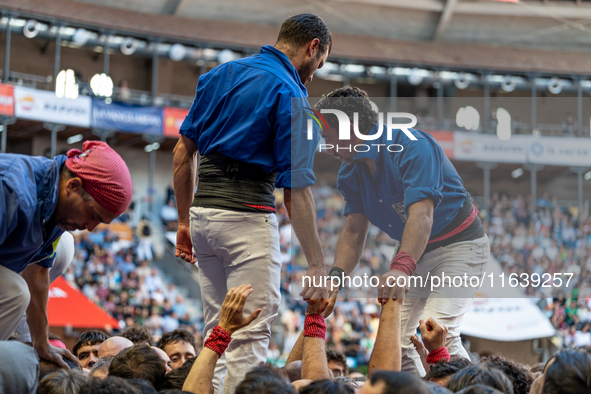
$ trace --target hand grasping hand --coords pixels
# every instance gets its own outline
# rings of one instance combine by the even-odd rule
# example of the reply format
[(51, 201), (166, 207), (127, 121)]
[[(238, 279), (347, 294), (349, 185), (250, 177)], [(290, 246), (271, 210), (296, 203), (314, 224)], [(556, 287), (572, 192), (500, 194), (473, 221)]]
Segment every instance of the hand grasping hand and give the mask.
[(231, 288), (226, 295), (222, 305), (220, 313), (219, 326), (230, 334), (230, 335), (239, 329), (247, 326), (258, 317), (261, 312), (261, 309), (257, 309), (249, 316), (245, 318), (243, 314), (245, 302), (248, 297), (253, 291), (251, 284), (244, 284), (235, 288)]
[(421, 334), (423, 342), (425, 346), (429, 353), (438, 349), (445, 346), (446, 341), (448, 332), (448, 328), (444, 325), (439, 322), (434, 318), (430, 317), (426, 322), (422, 320), (419, 321), (419, 327)]

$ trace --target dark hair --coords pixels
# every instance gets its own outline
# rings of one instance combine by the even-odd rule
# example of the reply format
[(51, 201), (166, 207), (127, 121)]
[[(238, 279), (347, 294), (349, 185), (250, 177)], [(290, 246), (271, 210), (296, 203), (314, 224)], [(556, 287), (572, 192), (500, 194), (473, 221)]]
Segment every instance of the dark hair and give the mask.
[(554, 356), (554, 362), (547, 367), (542, 393), (565, 394), (591, 392), (591, 356), (583, 351), (570, 350), (561, 351)]
[(78, 351), (81, 347), (88, 346), (92, 346), (98, 344), (100, 344), (109, 338), (105, 333), (95, 330), (91, 330), (82, 333), (77, 340), (73, 348), (72, 353), (78, 358)]
[(512, 381), (514, 392), (516, 394), (528, 394), (534, 379), (533, 374), (526, 369), (526, 367), (511, 360), (508, 360), (501, 356), (488, 356), (480, 360), (480, 362), (500, 370)]
[(476, 384), (468, 387), (458, 392), (458, 394), (502, 394), (502, 392), (493, 388), (492, 387), (480, 384)]
[(158, 383), (164, 377), (166, 370), (161, 358), (155, 350), (145, 345), (135, 345), (121, 351), (113, 360), (109, 368), (109, 376), (115, 376), (127, 379), (143, 379), (151, 383), (153, 387), (157, 387)]
[(371, 374), (370, 379), (371, 384), (374, 385), (383, 380), (386, 386), (381, 394), (429, 394), (429, 390), (427, 386), (423, 381), (407, 372), (383, 371), (378, 370)]
[(197, 359), (197, 357), (188, 360), (180, 367), (171, 371), (165, 375), (165, 377), (161, 380), (159, 388), (160, 390), (171, 389), (177, 389), (181, 390), (188, 375), (194, 363)]
[(159, 394), (194, 394), (194, 393), (177, 389), (168, 389), (166, 390), (162, 390), (157, 393)]
[[(358, 113), (359, 118), (358, 123), (359, 132), (365, 135), (369, 134), (372, 129), (378, 122), (378, 114), (372, 108), (368, 95), (365, 91), (355, 87), (345, 86), (322, 96), (322, 97), (313, 107), (318, 111), (325, 109), (335, 109), (346, 113), (351, 121), (354, 119), (354, 113)], [(333, 115), (325, 117), (326, 122), (330, 124), (333, 128), (338, 129), (337, 117)]]
[[(39, 380), (52, 373), (63, 369), (59, 365), (51, 361), (47, 360), (43, 358), (39, 358)], [(62, 357), (62, 360), (68, 365), (71, 370), (78, 370), (81, 368), (71, 360), (65, 357)]]
[(157, 394), (156, 390), (150, 383), (145, 380), (141, 379), (128, 379), (127, 382), (131, 385), (138, 389), (142, 394)]
[(150, 346), (153, 345), (153, 339), (151, 334), (149, 330), (144, 326), (134, 326), (126, 329), (120, 333), (120, 337), (121, 336), (128, 339), (136, 345), (140, 344), (143, 342), (147, 342)]
[(69, 370), (61, 369), (57, 371), (46, 375), (39, 383), (37, 390), (37, 394), (77, 394), (82, 386), (86, 383), (87, 379), (84, 373), (79, 370)]
[(299, 394), (353, 394), (355, 393), (354, 389), (350, 386), (341, 382), (330, 379), (321, 380), (315, 381), (304, 387), (300, 389)]
[(235, 394), (295, 394), (294, 388), (283, 375), (279, 374), (276, 370), (268, 367), (256, 367), (245, 375), (244, 379), (236, 388)]
[(195, 353), (197, 353), (197, 346), (195, 336), (187, 330), (178, 329), (173, 331), (163, 334), (156, 344), (156, 347), (161, 348), (159, 349), (165, 350), (166, 345), (180, 341), (186, 342), (192, 345), (194, 348)]
[(104, 379), (97, 378), (93, 378), (87, 381), (85, 385), (81, 387), (79, 394), (142, 394), (138, 389), (130, 384), (124, 379), (112, 376), (109, 376)]
[(513, 386), (511, 381), (503, 372), (496, 368), (487, 366), (488, 365), (477, 363), (479, 364), (474, 364), (455, 373), (450, 379), (447, 384), (447, 388), (453, 392), (458, 392), (463, 389), (476, 384), (482, 384), (496, 389), (506, 394), (514, 394)]
[(448, 376), (452, 375), (460, 370), (469, 366), (472, 364), (470, 360), (463, 358), (454, 358), (449, 361), (441, 360), (435, 364), (431, 364), (429, 372), (425, 375), (425, 380), (430, 380), (431, 378), (438, 379), (444, 378)]
[(94, 372), (98, 371), (105, 372), (107, 375), (110, 366), (114, 358), (114, 356), (104, 356), (106, 357), (99, 358), (90, 370), (89, 375), (91, 378), (94, 374)]
[(429, 394), (451, 394), (451, 391), (445, 387), (439, 384), (431, 382), (426, 382), (427, 387), (429, 391)]
[(334, 361), (341, 364), (343, 368), (343, 371), (344, 375), (348, 375), (349, 369), (346, 361), (346, 357), (343, 353), (329, 347), (326, 351), (327, 362)]
[(320, 53), (330, 52), (332, 48), (332, 35), (325, 22), (317, 15), (310, 13), (298, 14), (287, 19), (282, 23), (277, 40), (277, 44), (284, 43), (297, 48), (309, 43), (311, 41), (316, 38), (320, 41), (319, 46)]

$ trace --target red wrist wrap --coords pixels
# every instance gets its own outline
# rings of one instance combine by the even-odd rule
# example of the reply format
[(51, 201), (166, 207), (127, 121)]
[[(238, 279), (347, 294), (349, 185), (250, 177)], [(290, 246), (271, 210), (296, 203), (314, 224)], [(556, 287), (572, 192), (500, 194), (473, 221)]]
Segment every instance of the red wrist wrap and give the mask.
[(393, 269), (399, 270), (403, 272), (409, 276), (411, 276), (415, 270), (417, 265), (413, 257), (405, 252), (399, 252), (392, 261), (390, 265), (390, 270), (395, 270)]
[(430, 364), (436, 364), (439, 360), (443, 359), (447, 361), (451, 360), (450, 359), (450, 355), (446, 347), (442, 346), (440, 348), (429, 353), (426, 359), (427, 363)]
[(304, 328), (304, 337), (312, 337), (325, 339), (326, 332), (326, 328), (323, 316), (319, 315), (308, 315), (305, 317)]
[(221, 356), (227, 348), (231, 340), (231, 337), (229, 333), (223, 329), (218, 325), (213, 330), (209, 337), (205, 342), (204, 346), (217, 353)]

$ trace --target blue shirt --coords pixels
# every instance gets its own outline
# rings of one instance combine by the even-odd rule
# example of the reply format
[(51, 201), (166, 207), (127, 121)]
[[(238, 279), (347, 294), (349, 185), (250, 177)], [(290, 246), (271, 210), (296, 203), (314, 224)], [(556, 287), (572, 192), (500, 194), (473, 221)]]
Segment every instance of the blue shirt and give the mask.
[(45, 224), (50, 221), (57, 205), (59, 189), (59, 172), (66, 159), (64, 155), (56, 156), (53, 160), (42, 157), (36, 157), (14, 154), (0, 154), (0, 265), (19, 273), (23, 271), (28, 264), (35, 263), (46, 268), (52, 267), (55, 256), (55, 248), (63, 231), (53, 225)]
[[(457, 214), (468, 196), (460, 177), (440, 146), (432, 136), (420, 130), (409, 129), (418, 140), (412, 141), (401, 130), (393, 130), (393, 141), (388, 141), (386, 131), (377, 141), (365, 141), (370, 148), (369, 152), (360, 152), (355, 155), (353, 164), (343, 164), (339, 170), (337, 184), (338, 189), (343, 195), (346, 202), (344, 214), (357, 213), (365, 214), (369, 221), (394, 239), (401, 240), (408, 215), (408, 205), (427, 199), (433, 199), (435, 207), (431, 235), (435, 235), (444, 229)], [(376, 162), (376, 170), (373, 177), (366, 163), (359, 160), (369, 158)], [(392, 144), (400, 144), (405, 148), (399, 153), (388, 152), (385, 147)], [(391, 151), (399, 150), (400, 147), (392, 146)], [(371, 144), (386, 144), (378, 147)], [(374, 129), (370, 134), (376, 133)]]
[[(218, 152), (232, 159), (260, 166), (266, 173), (277, 172), (276, 188), (303, 187), (314, 184), (315, 178), (312, 168), (315, 149), (319, 139), (319, 129), (314, 129), (314, 141), (307, 141), (305, 137), (306, 118), (304, 108), (308, 107), (307, 92), (295, 68), (284, 53), (271, 46), (267, 45), (261, 48), (260, 54), (221, 65), (200, 77), (192, 106), (180, 129), (180, 133), (194, 141), (201, 155)], [(292, 142), (292, 124), (299, 130)]]

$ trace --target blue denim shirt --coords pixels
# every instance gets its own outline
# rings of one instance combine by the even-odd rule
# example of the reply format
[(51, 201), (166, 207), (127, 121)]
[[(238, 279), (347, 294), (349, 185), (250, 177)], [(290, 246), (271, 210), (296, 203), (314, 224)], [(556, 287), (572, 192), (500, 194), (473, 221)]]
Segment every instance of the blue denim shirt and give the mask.
[(53, 225), (48, 229), (45, 224), (50, 221), (57, 205), (59, 186), (59, 172), (66, 159), (64, 155), (57, 156), (53, 159), (15, 154), (0, 154), (0, 265), (19, 273), (23, 271), (28, 264), (35, 263), (46, 268), (52, 267), (55, 256), (55, 248), (63, 231)]
[[(308, 141), (305, 134), (306, 122), (305, 107), (309, 107), (306, 90), (295, 68), (284, 53), (267, 44), (261, 48), (260, 54), (221, 65), (200, 77), (192, 106), (180, 129), (180, 133), (194, 141), (201, 155), (218, 152), (232, 159), (260, 166), (266, 173), (277, 172), (276, 188), (304, 187), (316, 183), (312, 168), (315, 149), (320, 138), (318, 129), (314, 129), (314, 141)], [(292, 139), (292, 125), (297, 125), (300, 132)]]
[[(365, 214), (369, 221), (394, 239), (401, 240), (405, 225), (408, 218), (408, 205), (430, 198), (434, 201), (435, 207), (431, 235), (437, 234), (445, 228), (457, 214), (468, 196), (460, 177), (440, 146), (430, 134), (416, 129), (409, 130), (418, 140), (412, 141), (400, 130), (393, 130), (393, 141), (388, 141), (386, 132), (376, 141), (366, 141), (370, 149), (366, 152), (360, 152), (355, 155), (353, 164), (343, 164), (339, 170), (337, 184), (338, 189), (343, 195), (346, 201), (344, 214), (355, 213)], [(374, 160), (376, 164), (376, 171), (373, 177), (366, 163), (361, 160), (367, 158)], [(399, 153), (388, 152), (386, 146), (398, 143), (405, 148)], [(401, 149), (392, 146), (393, 151)], [(376, 133), (374, 128), (369, 134)]]

